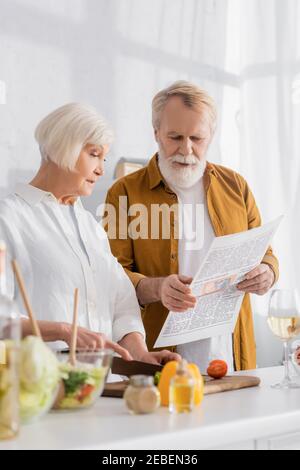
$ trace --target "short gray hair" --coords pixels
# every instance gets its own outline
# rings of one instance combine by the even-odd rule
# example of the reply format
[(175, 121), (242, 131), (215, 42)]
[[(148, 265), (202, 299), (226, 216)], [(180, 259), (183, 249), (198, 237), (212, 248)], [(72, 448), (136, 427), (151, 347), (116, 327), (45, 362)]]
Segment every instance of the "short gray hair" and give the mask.
[(113, 133), (106, 121), (95, 109), (89, 106), (78, 103), (71, 103), (59, 108), (43, 119), (37, 127), (35, 133), (35, 138), (39, 145), (43, 161), (51, 161), (59, 166), (67, 169), (74, 170), (80, 154), (83, 148), (88, 144), (96, 145), (100, 147), (111, 144), (113, 140)]
[(211, 122), (211, 126), (214, 131), (217, 119), (217, 109), (214, 101), (205, 90), (194, 84), (187, 81), (177, 81), (167, 88), (159, 92), (154, 98), (152, 104), (152, 120), (154, 129), (158, 129), (160, 127), (161, 115), (169, 99), (173, 96), (180, 96), (186, 106), (200, 112), (205, 112), (209, 115)]

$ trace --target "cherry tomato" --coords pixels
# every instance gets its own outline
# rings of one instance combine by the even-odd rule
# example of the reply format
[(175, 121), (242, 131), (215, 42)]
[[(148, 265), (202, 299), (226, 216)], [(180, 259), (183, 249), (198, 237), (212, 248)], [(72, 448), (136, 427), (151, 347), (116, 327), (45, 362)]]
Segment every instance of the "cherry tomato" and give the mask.
[(228, 371), (228, 367), (225, 361), (219, 360), (215, 360), (210, 363), (208, 368), (207, 370), (207, 374), (211, 377), (215, 379), (220, 379), (226, 376)]
[(91, 385), (87, 384), (85, 385), (84, 385), (77, 396), (77, 399), (80, 401), (82, 401), (92, 393), (95, 389), (95, 387)]

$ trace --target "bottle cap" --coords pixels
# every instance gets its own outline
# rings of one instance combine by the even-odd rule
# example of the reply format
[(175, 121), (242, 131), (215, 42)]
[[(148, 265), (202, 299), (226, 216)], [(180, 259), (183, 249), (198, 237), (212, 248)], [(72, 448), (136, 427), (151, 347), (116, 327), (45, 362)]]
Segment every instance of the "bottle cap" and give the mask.
[(186, 372), (188, 367), (188, 363), (187, 360), (183, 359), (178, 363), (177, 370), (177, 372), (180, 373)]
[(154, 379), (152, 376), (140, 375), (135, 375), (130, 377), (130, 385), (134, 386), (135, 387), (144, 387), (153, 386), (154, 384)]

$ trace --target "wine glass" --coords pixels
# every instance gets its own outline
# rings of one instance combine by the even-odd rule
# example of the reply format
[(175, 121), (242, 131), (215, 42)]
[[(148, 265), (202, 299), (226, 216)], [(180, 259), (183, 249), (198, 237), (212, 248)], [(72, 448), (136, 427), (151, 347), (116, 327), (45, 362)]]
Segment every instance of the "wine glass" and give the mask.
[(290, 376), (289, 369), (289, 342), (296, 337), (300, 335), (300, 297), (299, 293), (295, 288), (290, 290), (274, 290), (271, 295), (269, 309), (268, 324), (273, 334), (283, 341), (284, 351), (284, 359), (285, 375), (282, 382), (271, 387), (278, 389), (300, 388), (299, 384), (293, 382)]

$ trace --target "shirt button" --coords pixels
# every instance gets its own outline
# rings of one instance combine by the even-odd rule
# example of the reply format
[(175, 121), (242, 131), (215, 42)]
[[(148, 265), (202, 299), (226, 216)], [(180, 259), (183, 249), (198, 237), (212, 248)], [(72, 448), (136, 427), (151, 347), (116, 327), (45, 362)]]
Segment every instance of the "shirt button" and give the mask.
[(177, 260), (177, 255), (176, 254), (172, 254), (171, 257), (171, 258), (173, 261)]

